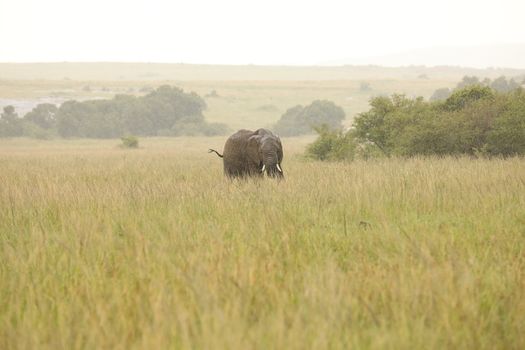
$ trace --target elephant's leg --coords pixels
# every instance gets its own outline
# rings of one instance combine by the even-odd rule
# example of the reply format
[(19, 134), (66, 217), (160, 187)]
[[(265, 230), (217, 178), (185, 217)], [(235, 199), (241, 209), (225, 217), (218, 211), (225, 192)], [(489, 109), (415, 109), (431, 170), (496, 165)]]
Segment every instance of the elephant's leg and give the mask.
[(235, 177), (239, 176), (239, 171), (236, 169), (232, 167), (227, 167), (225, 166), (224, 168), (224, 172), (227, 177), (231, 178), (235, 178)]
[(262, 167), (263, 166), (262, 162), (257, 163), (257, 162), (252, 161), (248, 161), (247, 164), (247, 171), (250, 176), (257, 176), (261, 177), (263, 176)]
[(235, 164), (228, 164), (224, 166), (224, 172), (227, 177), (232, 178), (244, 177), (246, 172), (245, 169), (242, 165)]

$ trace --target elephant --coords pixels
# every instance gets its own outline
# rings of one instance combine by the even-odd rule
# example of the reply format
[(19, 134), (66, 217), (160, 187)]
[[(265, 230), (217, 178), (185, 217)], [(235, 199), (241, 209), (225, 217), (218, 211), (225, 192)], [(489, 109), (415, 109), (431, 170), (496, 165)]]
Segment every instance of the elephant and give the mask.
[(274, 178), (283, 179), (284, 175), (281, 165), (283, 158), (283, 149), (280, 138), (267, 129), (259, 129), (255, 131), (242, 129), (230, 136), (227, 140), (222, 154), (213, 149), (209, 149), (209, 153), (215, 152), (219, 157), (223, 158), (224, 172), (227, 177), (231, 178), (255, 176), (262, 177), (265, 172), (267, 176)]

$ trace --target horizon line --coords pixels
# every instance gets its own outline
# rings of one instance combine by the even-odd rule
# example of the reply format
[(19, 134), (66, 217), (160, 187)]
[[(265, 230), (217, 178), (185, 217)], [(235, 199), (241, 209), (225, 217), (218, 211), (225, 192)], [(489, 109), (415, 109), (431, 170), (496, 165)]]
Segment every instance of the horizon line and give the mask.
[(479, 67), (463, 65), (445, 64), (432, 65), (418, 64), (389, 65), (373, 64), (368, 64), (364, 63), (360, 64), (353, 63), (343, 64), (317, 63), (318, 64), (292, 64), (288, 63), (276, 64), (233, 63), (201, 63), (179, 62), (155, 61), (139, 61), (103, 60), (97, 61), (82, 60), (60, 61), (0, 61), (0, 64), (14, 64), (19, 65), (30, 64), (147, 64), (170, 65), (212, 66), (237, 67), (252, 67), (271, 68), (275, 67), (298, 68), (334, 68), (357, 67), (368, 67), (394, 69), (407, 68), (454, 68), (480, 70), (514, 70), (525, 71), (525, 68), (521, 68), (508, 66), (491, 66)]

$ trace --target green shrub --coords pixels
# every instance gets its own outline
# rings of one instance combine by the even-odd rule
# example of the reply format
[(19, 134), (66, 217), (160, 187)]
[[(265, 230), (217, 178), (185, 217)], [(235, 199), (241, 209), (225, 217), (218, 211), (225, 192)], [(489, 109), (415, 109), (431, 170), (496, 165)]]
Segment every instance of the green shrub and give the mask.
[(307, 147), (306, 154), (308, 158), (317, 160), (340, 161), (350, 161), (358, 159), (367, 159), (384, 157), (384, 153), (375, 145), (369, 142), (360, 143), (357, 138), (354, 130), (350, 130), (346, 132), (339, 130), (332, 130), (325, 125), (314, 129), (318, 134), (318, 138), (311, 144)]
[(525, 155), (525, 91), (519, 89), (509, 95), (509, 102), (505, 104), (505, 108), (500, 115), (494, 122), (493, 126), (488, 132), (485, 149), (488, 154), (493, 155), (500, 155), (504, 156), (521, 155)]
[(420, 98), (410, 99), (402, 95), (373, 98), (370, 103), (371, 107), (369, 111), (361, 113), (355, 118), (352, 131), (345, 134), (340, 132), (331, 132), (326, 129), (318, 129), (320, 136), (308, 149), (308, 155), (321, 160), (336, 160), (374, 157), (382, 155), (392, 156), (439, 155), (502, 156), (525, 155), (525, 92), (521, 89), (516, 89), (508, 93), (497, 93), (487, 86), (469, 85), (464, 88), (456, 91), (444, 102), (428, 102)]
[(475, 101), (482, 99), (493, 99), (495, 95), (494, 91), (490, 87), (479, 85), (471, 85), (461, 89), (457, 90), (452, 93), (445, 101), (443, 106), (445, 110), (452, 111), (460, 110), (465, 107), (469, 104)]
[(125, 136), (121, 137), (122, 144), (121, 145), (122, 148), (138, 148), (139, 144), (139, 141), (137, 137), (132, 135), (127, 135), (129, 136)]
[(311, 158), (318, 160), (351, 160), (355, 159), (356, 149), (358, 145), (352, 132), (345, 133), (339, 130), (331, 130), (328, 126), (324, 125), (320, 127), (316, 127), (315, 130), (319, 136), (314, 142), (307, 147), (307, 155)]

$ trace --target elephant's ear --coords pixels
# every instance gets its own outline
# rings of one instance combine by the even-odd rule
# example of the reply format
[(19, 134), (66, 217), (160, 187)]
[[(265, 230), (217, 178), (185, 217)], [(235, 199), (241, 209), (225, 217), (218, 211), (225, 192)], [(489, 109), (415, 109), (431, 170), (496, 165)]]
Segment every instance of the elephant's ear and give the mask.
[(262, 136), (258, 135), (254, 135), (248, 138), (247, 149), (247, 155), (250, 160), (255, 163), (259, 163), (260, 161), (259, 151), (261, 139), (262, 139)]

